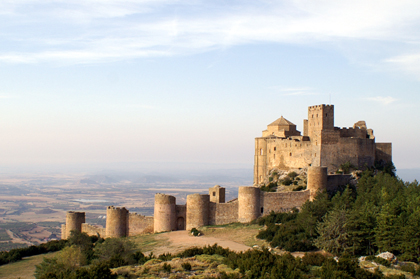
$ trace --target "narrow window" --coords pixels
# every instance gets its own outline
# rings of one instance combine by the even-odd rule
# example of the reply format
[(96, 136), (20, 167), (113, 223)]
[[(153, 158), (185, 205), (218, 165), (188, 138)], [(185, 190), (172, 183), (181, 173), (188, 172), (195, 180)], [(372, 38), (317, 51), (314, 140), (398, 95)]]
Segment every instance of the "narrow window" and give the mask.
[(276, 147), (275, 146), (273, 150), (276, 151)]
[(265, 208), (261, 207), (261, 213), (264, 213), (264, 209)]
[(216, 196), (216, 192), (211, 193), (214, 195), (212, 196)]
[(292, 153), (290, 153), (289, 156), (292, 156)]
[(276, 158), (276, 154), (274, 154), (273, 158), (274, 156), (274, 160)]
[(260, 155), (263, 155), (263, 149), (261, 147), (260, 151)]

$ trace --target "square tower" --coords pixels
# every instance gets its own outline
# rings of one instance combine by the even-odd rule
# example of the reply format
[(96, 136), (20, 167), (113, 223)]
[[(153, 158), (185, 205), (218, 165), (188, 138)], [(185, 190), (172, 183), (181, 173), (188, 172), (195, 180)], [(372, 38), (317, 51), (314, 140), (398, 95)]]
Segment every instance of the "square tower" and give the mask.
[(225, 203), (225, 188), (218, 186), (220, 185), (215, 185), (214, 187), (210, 188), (209, 189), (210, 202), (219, 203)]
[(312, 139), (310, 140), (320, 137), (320, 132), (323, 130), (334, 130), (334, 105), (327, 105), (323, 104), (321, 105), (312, 106), (308, 107), (308, 124), (307, 122), (308, 136)]

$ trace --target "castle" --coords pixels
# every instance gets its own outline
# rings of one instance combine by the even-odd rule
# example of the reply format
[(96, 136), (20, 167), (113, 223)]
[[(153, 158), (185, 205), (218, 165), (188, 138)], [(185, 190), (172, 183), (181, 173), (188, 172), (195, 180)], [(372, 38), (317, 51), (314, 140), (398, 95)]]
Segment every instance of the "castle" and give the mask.
[(145, 216), (129, 213), (128, 209), (109, 206), (107, 210), (106, 228), (102, 228), (85, 223), (85, 212), (67, 212), (66, 223), (62, 225), (62, 239), (66, 239), (72, 230), (103, 237), (120, 237), (136, 235), (145, 233), (181, 230), (188, 230), (208, 225), (219, 225), (237, 222), (246, 223), (273, 212), (287, 212), (293, 208), (302, 206), (307, 200), (312, 200), (318, 191), (334, 189), (339, 186), (348, 184), (352, 175), (340, 174), (328, 174), (327, 170), (334, 172), (341, 164), (349, 162), (358, 167), (372, 166), (376, 160), (390, 162), (392, 158), (392, 148), (391, 143), (375, 143), (372, 129), (367, 129), (364, 121), (359, 121), (351, 128), (340, 128), (334, 127), (334, 107), (330, 105), (309, 106), (308, 113), (308, 120), (304, 120), (304, 130), (303, 137), (294, 124), (282, 117), (267, 126), (267, 130), (263, 131), (263, 136), (255, 139), (254, 185), (264, 183), (273, 169), (295, 169), (302, 168), (307, 169), (307, 188), (301, 191), (279, 192), (265, 192), (255, 186), (249, 186), (239, 187), (237, 199), (225, 202), (225, 188), (217, 185), (209, 189), (209, 194), (192, 194), (187, 196), (187, 201), (185, 205), (176, 205), (176, 197), (159, 193), (155, 194), (154, 216)]
[(372, 129), (367, 129), (365, 121), (359, 121), (354, 124), (352, 128), (342, 128), (334, 127), (334, 105), (324, 105), (310, 106), (308, 109), (308, 119), (303, 120), (303, 135), (296, 129), (296, 125), (282, 117), (267, 126), (267, 130), (262, 131), (262, 137), (255, 138), (254, 175), (254, 185), (264, 183), (271, 169), (291, 169), (306, 168), (310, 166), (325, 166), (332, 173), (339, 169), (341, 164), (349, 162), (354, 166), (358, 168), (371, 167), (377, 161), (392, 162), (392, 143), (376, 143)]

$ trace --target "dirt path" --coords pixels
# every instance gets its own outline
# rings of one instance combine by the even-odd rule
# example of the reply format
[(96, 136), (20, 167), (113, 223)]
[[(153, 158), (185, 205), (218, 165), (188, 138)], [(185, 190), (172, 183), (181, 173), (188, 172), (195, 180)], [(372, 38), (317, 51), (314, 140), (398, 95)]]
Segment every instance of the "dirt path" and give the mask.
[(169, 241), (169, 245), (167, 246), (158, 247), (152, 251), (155, 255), (159, 255), (165, 253), (175, 253), (180, 252), (188, 248), (196, 246), (200, 247), (210, 245), (217, 244), (223, 247), (237, 252), (244, 251), (251, 249), (251, 247), (229, 240), (221, 239), (213, 237), (201, 236), (197, 237), (191, 236), (188, 231), (175, 231), (171, 232), (165, 233), (160, 234), (157, 238), (165, 241)]

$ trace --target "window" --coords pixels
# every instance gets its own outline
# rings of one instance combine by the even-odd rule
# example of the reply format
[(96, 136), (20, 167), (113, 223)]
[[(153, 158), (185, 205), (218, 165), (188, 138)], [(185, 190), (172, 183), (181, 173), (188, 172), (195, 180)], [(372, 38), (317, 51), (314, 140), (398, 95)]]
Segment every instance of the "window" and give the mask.
[(275, 146), (273, 150), (276, 151), (276, 147)]
[(265, 208), (261, 207), (261, 213), (264, 213), (264, 209)]
[(212, 195), (215, 196), (216, 196), (216, 192), (213, 192)]
[(274, 160), (276, 158), (276, 154), (274, 154), (273, 156)]
[(290, 153), (289, 156), (292, 156), (292, 153)]
[(260, 151), (260, 155), (263, 155), (263, 149), (261, 147)]

